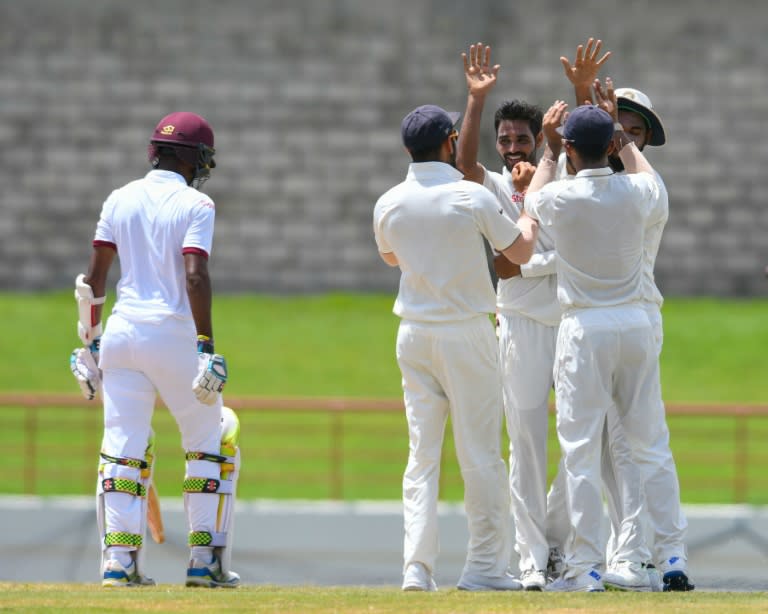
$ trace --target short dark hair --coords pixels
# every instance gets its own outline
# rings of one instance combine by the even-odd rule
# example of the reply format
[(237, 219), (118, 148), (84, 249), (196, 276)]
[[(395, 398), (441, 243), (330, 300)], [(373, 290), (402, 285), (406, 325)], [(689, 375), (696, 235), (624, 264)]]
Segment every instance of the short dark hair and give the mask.
[(424, 150), (412, 151), (409, 150), (413, 162), (417, 163), (422, 162), (440, 161), (440, 154), (442, 147), (442, 143), (437, 147)]
[(509, 121), (520, 120), (527, 121), (530, 129), (534, 137), (538, 136), (542, 130), (543, 116), (543, 110), (537, 105), (514, 99), (516, 100), (504, 101), (496, 112), (494, 118), (494, 126), (495, 132), (498, 132), (498, 128), (501, 122), (506, 120)]
[(578, 152), (582, 160), (586, 163), (592, 164), (601, 161), (607, 154), (608, 148), (598, 144), (582, 144), (580, 145), (574, 142), (571, 142), (571, 146)]

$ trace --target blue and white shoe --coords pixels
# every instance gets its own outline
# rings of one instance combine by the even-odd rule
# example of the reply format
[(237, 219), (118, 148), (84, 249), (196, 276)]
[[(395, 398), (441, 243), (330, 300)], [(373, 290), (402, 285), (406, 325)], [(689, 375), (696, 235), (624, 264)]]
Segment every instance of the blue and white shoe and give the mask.
[(222, 572), (220, 561), (215, 557), (211, 563), (204, 563), (195, 558), (191, 559), (187, 570), (186, 587), (196, 587), (215, 588), (219, 587), (228, 588), (236, 588), (240, 586), (240, 576), (234, 572)]
[(135, 562), (132, 561), (128, 567), (124, 567), (120, 562), (114, 559), (108, 559), (104, 566), (102, 581), (102, 587), (121, 587), (144, 586), (153, 586), (157, 583), (149, 577), (138, 574)]
[(647, 592), (652, 592), (653, 589), (649, 572), (645, 565), (640, 563), (624, 560), (613, 562), (609, 567), (603, 577), (603, 583), (607, 589), (624, 591)]
[(561, 577), (546, 585), (544, 590), (548, 592), (605, 592), (605, 586), (602, 577), (595, 569), (572, 578)]
[(685, 559), (675, 556), (668, 559), (661, 564), (663, 587), (663, 592), (683, 592), (692, 591), (696, 588), (689, 580), (687, 568)]

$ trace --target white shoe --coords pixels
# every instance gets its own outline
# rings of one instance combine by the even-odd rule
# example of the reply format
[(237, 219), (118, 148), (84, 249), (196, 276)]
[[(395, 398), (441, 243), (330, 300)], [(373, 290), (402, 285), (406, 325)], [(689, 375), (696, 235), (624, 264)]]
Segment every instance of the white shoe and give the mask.
[(438, 587), (432, 575), (427, 569), (425, 565), (419, 562), (415, 562), (408, 565), (404, 574), (404, 578), (402, 586), (402, 591), (413, 591), (434, 592), (438, 591)]
[(104, 566), (102, 578), (102, 587), (109, 587), (153, 586), (156, 584), (154, 580), (146, 576), (138, 574), (135, 562), (133, 560), (128, 567), (123, 567), (119, 561), (114, 559), (108, 559)]
[(691, 591), (696, 588), (689, 580), (687, 568), (685, 559), (675, 556), (665, 561), (660, 565), (662, 574), (663, 586), (663, 592), (676, 591)]
[(661, 575), (659, 571), (655, 566), (650, 563), (646, 563), (645, 567), (649, 577), (649, 580), (652, 592), (663, 592), (663, 584)]
[(199, 587), (214, 588), (218, 587), (231, 588), (236, 588), (240, 586), (240, 576), (234, 572), (224, 572), (221, 568), (220, 562), (215, 556), (211, 563), (206, 563), (194, 558), (191, 559), (187, 570), (186, 587)]
[(606, 588), (626, 591), (647, 592), (652, 592), (652, 587), (648, 571), (642, 563), (621, 560), (611, 565), (603, 577), (603, 581)]
[(459, 590), (474, 591), (515, 591), (520, 590), (524, 587), (521, 582), (508, 573), (501, 576), (488, 576), (464, 572), (456, 586)]
[(590, 571), (583, 573), (574, 578), (569, 578), (561, 577), (546, 586), (544, 590), (550, 592), (604, 592), (605, 588), (601, 575), (594, 569)]
[(543, 591), (547, 581), (546, 574), (543, 570), (527, 569), (522, 574), (520, 580), (524, 590), (529, 591)]
[(548, 580), (551, 582), (559, 578), (562, 574), (565, 568), (565, 561), (563, 552), (557, 547), (550, 548), (547, 569)]

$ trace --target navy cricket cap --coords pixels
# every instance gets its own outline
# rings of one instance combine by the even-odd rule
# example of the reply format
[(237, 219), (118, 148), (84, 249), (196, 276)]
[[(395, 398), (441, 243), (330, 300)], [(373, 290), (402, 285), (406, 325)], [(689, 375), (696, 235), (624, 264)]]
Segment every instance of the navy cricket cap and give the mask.
[(401, 122), (401, 135), (404, 146), (410, 151), (427, 151), (438, 147), (451, 133), (460, 116), (459, 112), (448, 112), (436, 105), (422, 105), (413, 110)]
[(595, 105), (582, 105), (570, 112), (564, 126), (557, 128), (557, 132), (576, 146), (599, 147), (607, 148), (614, 134), (614, 123), (612, 117), (607, 112)]

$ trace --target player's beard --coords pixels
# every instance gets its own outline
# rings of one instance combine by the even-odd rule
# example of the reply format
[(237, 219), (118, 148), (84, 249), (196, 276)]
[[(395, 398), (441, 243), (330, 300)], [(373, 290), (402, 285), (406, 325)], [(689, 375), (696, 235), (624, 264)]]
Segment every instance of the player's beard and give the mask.
[(522, 154), (522, 157), (511, 159), (506, 156), (502, 157), (503, 162), (508, 171), (511, 173), (513, 169), (518, 163), (523, 162), (529, 162), (534, 165), (536, 165), (536, 152), (535, 150), (531, 152), (530, 156), (526, 154)]
[(615, 173), (621, 172), (625, 170), (624, 164), (618, 156), (608, 156), (608, 161), (611, 168)]

